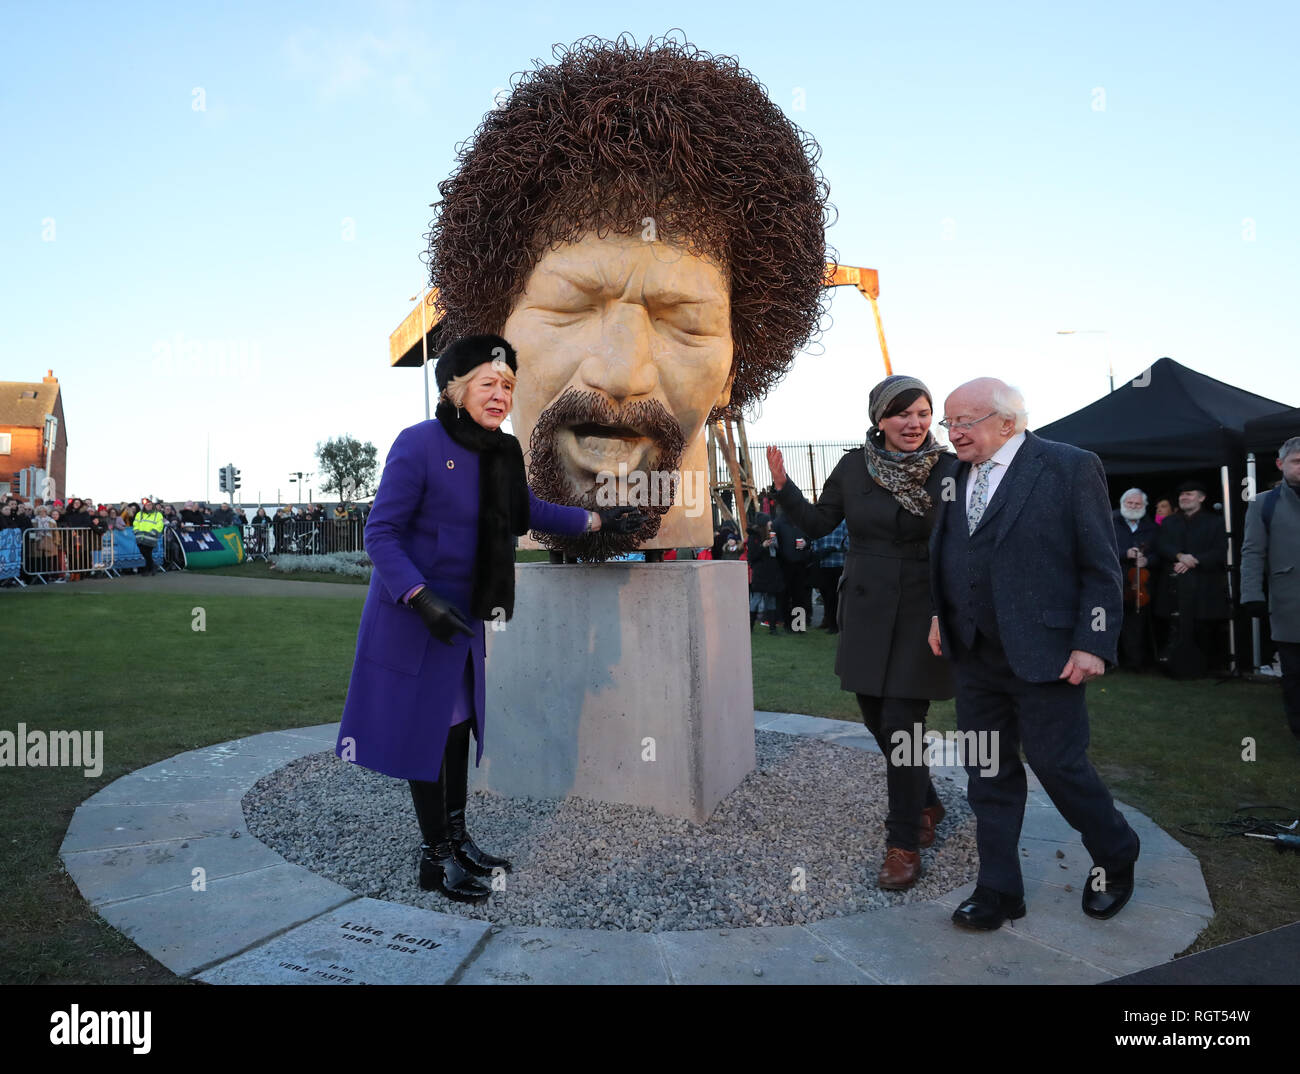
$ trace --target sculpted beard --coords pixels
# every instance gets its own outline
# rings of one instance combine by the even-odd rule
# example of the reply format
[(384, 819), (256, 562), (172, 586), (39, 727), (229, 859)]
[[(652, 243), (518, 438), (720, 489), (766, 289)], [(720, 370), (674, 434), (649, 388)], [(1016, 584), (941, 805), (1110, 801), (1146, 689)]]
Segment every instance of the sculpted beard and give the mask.
[[(587, 490), (575, 490), (559, 452), (557, 434), (561, 428), (590, 424), (630, 429), (650, 439), (658, 451), (644, 465), (649, 472), (678, 473), (686, 442), (678, 423), (661, 403), (655, 400), (641, 400), (620, 408), (598, 393), (570, 389), (540, 414), (530, 440), (530, 484), (539, 498), (562, 504), (580, 506), (591, 510), (610, 505), (596, 502), (598, 484)], [(599, 561), (635, 550), (643, 542), (654, 538), (670, 505), (633, 504), (651, 517), (645, 526), (630, 534), (609, 534), (603, 531), (571, 537), (533, 532), (532, 537), (547, 548), (587, 560)], [(610, 468), (617, 475), (617, 463)]]

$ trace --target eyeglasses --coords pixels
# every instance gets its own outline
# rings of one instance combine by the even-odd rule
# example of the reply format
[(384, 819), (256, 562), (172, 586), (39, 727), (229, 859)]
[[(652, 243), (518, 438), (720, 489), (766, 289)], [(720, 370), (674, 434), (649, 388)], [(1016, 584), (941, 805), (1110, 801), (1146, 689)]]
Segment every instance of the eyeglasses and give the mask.
[(954, 424), (951, 420), (946, 418), (941, 420), (937, 423), (941, 428), (951, 431), (965, 431), (990, 417), (994, 416), (998, 412), (994, 411), (979, 419)]

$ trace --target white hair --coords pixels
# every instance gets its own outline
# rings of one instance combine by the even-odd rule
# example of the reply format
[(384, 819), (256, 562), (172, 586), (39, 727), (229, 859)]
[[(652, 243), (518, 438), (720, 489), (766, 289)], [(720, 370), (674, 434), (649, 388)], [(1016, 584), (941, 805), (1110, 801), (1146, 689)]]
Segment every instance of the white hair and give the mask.
[(1015, 433), (1023, 432), (1027, 426), (1028, 414), (1022, 393), (1016, 388), (1008, 385), (994, 388), (989, 401), (1000, 418), (1013, 421)]
[(1149, 499), (1146, 493), (1140, 489), (1136, 488), (1131, 488), (1123, 493), (1119, 500), (1121, 504), (1132, 495), (1139, 495), (1142, 499), (1144, 509), (1149, 505)]
[(491, 372), (500, 372), (506, 385), (513, 390), (516, 384), (516, 376), (506, 363), (500, 359), (483, 363), (464, 374), (451, 378), (438, 398), (449, 400), (454, 407), (462, 407), (471, 381), (483, 371), (485, 365)]
[(1290, 455), (1300, 451), (1300, 435), (1289, 439), (1283, 443), (1279, 449), (1278, 456), (1279, 461), (1283, 461)]

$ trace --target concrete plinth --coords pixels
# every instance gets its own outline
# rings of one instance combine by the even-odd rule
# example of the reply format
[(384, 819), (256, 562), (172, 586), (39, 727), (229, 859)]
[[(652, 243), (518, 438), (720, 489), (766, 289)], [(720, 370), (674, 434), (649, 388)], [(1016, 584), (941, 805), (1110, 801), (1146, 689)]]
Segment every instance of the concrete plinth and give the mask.
[(514, 617), (502, 630), (487, 629), (486, 747), (481, 768), (471, 770), (473, 785), (511, 796), (558, 798), (571, 796), (646, 807), (701, 823), (755, 766), (753, 710), (746, 565), (738, 560), (584, 565), (519, 564)]

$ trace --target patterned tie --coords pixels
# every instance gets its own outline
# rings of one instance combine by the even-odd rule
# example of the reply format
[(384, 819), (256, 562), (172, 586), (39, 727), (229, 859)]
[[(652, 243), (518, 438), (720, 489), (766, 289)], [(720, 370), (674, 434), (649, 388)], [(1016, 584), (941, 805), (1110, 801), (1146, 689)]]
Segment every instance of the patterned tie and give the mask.
[(992, 459), (976, 465), (975, 470), (975, 481), (968, 510), (968, 521), (969, 531), (972, 535), (978, 526), (987, 506), (989, 483), (989, 475), (995, 465)]

